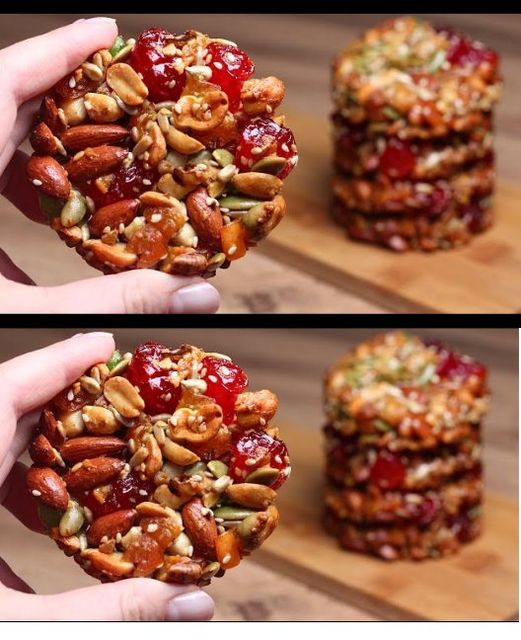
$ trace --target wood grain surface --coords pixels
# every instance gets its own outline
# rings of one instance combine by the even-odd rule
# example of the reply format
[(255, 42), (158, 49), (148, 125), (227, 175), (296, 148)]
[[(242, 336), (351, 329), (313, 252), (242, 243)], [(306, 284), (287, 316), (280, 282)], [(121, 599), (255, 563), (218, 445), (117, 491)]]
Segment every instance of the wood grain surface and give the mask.
[[(107, 329), (114, 332), (118, 346), (124, 350), (132, 349), (139, 341), (156, 340), (172, 345), (188, 342), (232, 355), (249, 374), (251, 389), (271, 388), (279, 395), (280, 408), (277, 415), (280, 422), (298, 425), (304, 435), (302, 442), (311, 443), (323, 421), (321, 403), (321, 377), (326, 367), (357, 342), (375, 333), (367, 329), (274, 330), (202, 329)], [(281, 566), (253, 555), (222, 580), (215, 582), (210, 591), (217, 601), (217, 619), (236, 620), (258, 619), (267, 620), (357, 620), (381, 618), (366, 602), (354, 601), (344, 592), (333, 595), (320, 590), (326, 585), (281, 574)], [(517, 372), (518, 334), (515, 330), (439, 329), (421, 329), (418, 334), (446, 341), (489, 365), (493, 402), (484, 428), (486, 477), (489, 490), (513, 501), (518, 500), (518, 376)], [(38, 592), (49, 593), (94, 583), (75, 564), (63, 556), (50, 540), (25, 530), (0, 507), (0, 553)], [(50, 329), (22, 330), (0, 330), (0, 361), (64, 338), (77, 331)], [(309, 457), (319, 462), (320, 450), (309, 444)], [(290, 493), (297, 474), (280, 493), (283, 502), (285, 492)], [(385, 317), (381, 326), (385, 330)]]
[[(330, 109), (329, 92), (329, 65), (336, 51), (366, 28), (389, 14), (293, 15), (259, 15), (151, 14), (145, 15), (116, 14), (121, 32), (131, 35), (154, 23), (178, 31), (193, 28), (237, 40), (255, 58), (258, 75), (278, 74), (286, 82), (286, 109), (297, 114), (321, 118), (325, 128)], [(354, 287), (349, 291), (335, 283), (324, 282), (324, 273), (292, 267), (257, 250), (214, 279), (223, 299), (222, 312), (322, 312), (376, 313), (389, 306), (372, 288)], [(499, 177), (521, 185), (521, 166), (518, 160), (521, 137), (521, 117), (518, 106), (521, 89), (521, 75), (517, 72), (521, 62), (520, 15), (429, 14), (428, 17), (439, 23), (450, 23), (462, 28), (496, 48), (502, 55), (506, 91), (497, 113), (497, 149)], [(48, 228), (38, 226), (25, 220), (14, 208), (2, 201), (0, 206), (2, 247), (40, 284), (55, 284), (98, 275), (72, 251), (67, 249)], [(78, 14), (32, 15), (4, 14), (0, 23), (0, 47), (61, 25), (78, 18)], [(299, 178), (299, 167), (288, 180), (289, 191), (293, 192), (308, 188)], [(289, 202), (290, 214), (299, 206), (299, 199), (292, 197)], [(497, 278), (494, 266), (486, 277)], [(297, 141), (304, 135), (297, 123)], [(346, 244), (345, 253), (351, 251), (351, 244)], [(373, 256), (369, 247), (367, 256)]]

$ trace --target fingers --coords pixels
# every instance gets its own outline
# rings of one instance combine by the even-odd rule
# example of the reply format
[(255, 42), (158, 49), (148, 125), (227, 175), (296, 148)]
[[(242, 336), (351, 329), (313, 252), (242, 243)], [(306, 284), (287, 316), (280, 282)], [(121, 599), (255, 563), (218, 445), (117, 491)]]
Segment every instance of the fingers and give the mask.
[[(34, 283), (30, 277), (16, 265), (4, 251), (0, 248), (0, 274), (7, 278), (8, 280), (26, 285), (34, 285)], [(0, 286), (0, 292), (2, 289), (1, 284)]]
[(36, 222), (46, 223), (47, 221), (39, 206), (38, 195), (36, 189), (30, 187), (25, 171), (26, 166), (29, 156), (21, 150), (17, 150), (10, 161), (2, 177), (2, 195), (8, 200), (30, 219)]
[(91, 333), (79, 335), (44, 348), (15, 358), (0, 365), (0, 378), (2, 382), (2, 396), (9, 401), (18, 417), (40, 407), (79, 377), (91, 365), (109, 360), (115, 347), (112, 335), (107, 333)]
[(96, 50), (111, 46), (117, 35), (117, 27), (114, 20), (107, 18), (96, 18), (74, 23), (42, 35), (15, 44), (0, 51), (0, 64), (4, 89), (9, 87), (18, 105), (46, 91), (62, 78), (72, 71)]
[(215, 288), (200, 278), (182, 278), (151, 270), (136, 270), (136, 271), (90, 279), (56, 287), (28, 287), (21, 285), (12, 285), (13, 293), (9, 296), (0, 296), (0, 312), (9, 313), (141, 313), (214, 313), (219, 307), (219, 295)]
[[(4, 586), (19, 592), (31, 594), (34, 593), (33, 589), (13, 572), (4, 560), (0, 557), (0, 583)], [(2, 615), (0, 618), (5, 619)]]
[(36, 502), (28, 493), (25, 482), (25, 477), (27, 470), (27, 466), (20, 462), (16, 462), (10, 472), (8, 476), (0, 489), (0, 501), (7, 510), (23, 524), (28, 528), (39, 533), (44, 533), (45, 530), (39, 518), (36, 506)]
[(115, 583), (95, 586), (50, 596), (25, 595), (12, 591), (5, 592), (0, 600), (0, 619), (8, 611), (9, 618), (19, 620), (94, 620), (117, 621), (203, 621), (211, 619), (214, 609), (213, 601), (206, 593), (196, 588), (180, 587), (145, 578), (135, 578)]

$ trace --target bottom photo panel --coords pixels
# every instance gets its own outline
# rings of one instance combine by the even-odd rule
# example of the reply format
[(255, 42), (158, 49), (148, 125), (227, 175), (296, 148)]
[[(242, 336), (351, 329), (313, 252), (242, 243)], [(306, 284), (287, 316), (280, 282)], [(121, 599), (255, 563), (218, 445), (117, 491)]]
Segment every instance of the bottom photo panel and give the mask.
[(235, 621), (514, 620), (518, 618), (518, 388), (518, 331), (509, 329), (120, 329), (108, 327), (102, 331), (54, 329), (0, 329), (1, 420), (0, 461), (0, 620), (199, 620)]

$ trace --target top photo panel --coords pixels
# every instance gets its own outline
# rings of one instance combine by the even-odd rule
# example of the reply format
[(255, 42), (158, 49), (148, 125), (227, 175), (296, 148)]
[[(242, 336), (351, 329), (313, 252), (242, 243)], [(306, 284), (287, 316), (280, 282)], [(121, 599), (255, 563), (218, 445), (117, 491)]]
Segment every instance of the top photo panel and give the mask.
[(432, 313), (521, 313), (521, 222), (517, 221), (521, 197), (519, 98), (521, 94), (521, 15), (491, 14), (110, 14), (106, 17), (74, 14), (4, 14), (0, 23), (3, 116), (0, 131), (0, 313), (14, 313)]

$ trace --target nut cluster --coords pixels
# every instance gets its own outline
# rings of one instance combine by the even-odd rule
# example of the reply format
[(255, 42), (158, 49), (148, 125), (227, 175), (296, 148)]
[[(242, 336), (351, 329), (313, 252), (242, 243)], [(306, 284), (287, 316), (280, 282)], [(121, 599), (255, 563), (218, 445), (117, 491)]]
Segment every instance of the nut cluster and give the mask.
[(112, 49), (98, 51), (44, 97), (30, 140), (35, 152), (27, 165), (27, 177), (39, 191), (42, 208), (60, 237), (94, 267), (107, 273), (139, 268), (154, 268), (171, 274), (211, 276), (245, 254), (247, 249), (266, 237), (284, 216), (287, 207), (280, 193), (283, 182), (278, 176), (285, 165), (296, 165), (296, 150), (293, 158), (279, 157), (271, 136), (265, 136), (256, 158), (238, 166), (234, 153), (243, 126), (260, 118), (281, 126), (285, 117), (273, 115), (284, 96), (284, 84), (277, 78), (248, 79), (241, 84), (240, 109), (231, 109), (229, 95), (212, 81), (208, 48), (214, 42), (225, 42), (193, 31), (171, 37), (160, 53), (169, 57), (177, 72), (186, 78), (182, 94), (174, 100), (152, 101), (142, 73), (130, 64), (136, 41), (119, 38)]
[(200, 349), (186, 345), (176, 350), (166, 350), (159, 366), (179, 389), (180, 399), (173, 413), (148, 415), (141, 392), (126, 377), (133, 354), (115, 355), (108, 364), (101, 363), (93, 367), (55, 398), (43, 412), (30, 451), (34, 464), (27, 473), (27, 487), (38, 503), (41, 518), (57, 545), (89, 574), (103, 581), (113, 581), (128, 577), (145, 576), (168, 582), (207, 585), (214, 575), (221, 576), (262, 543), (278, 525), (278, 512), (273, 503), (277, 493), (271, 486), (280, 473), (265, 459), (250, 459), (252, 472), (239, 480), (231, 478), (228, 467), (232, 439), (255, 430), (276, 438), (279, 431), (268, 423), (277, 410), (277, 398), (269, 391), (239, 393), (234, 402), (234, 420), (226, 425), (223, 420), (223, 408), (207, 395), (202, 362), (206, 354)]

